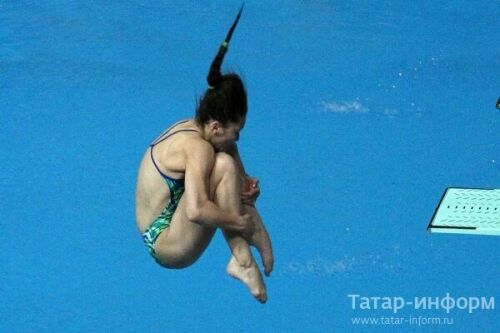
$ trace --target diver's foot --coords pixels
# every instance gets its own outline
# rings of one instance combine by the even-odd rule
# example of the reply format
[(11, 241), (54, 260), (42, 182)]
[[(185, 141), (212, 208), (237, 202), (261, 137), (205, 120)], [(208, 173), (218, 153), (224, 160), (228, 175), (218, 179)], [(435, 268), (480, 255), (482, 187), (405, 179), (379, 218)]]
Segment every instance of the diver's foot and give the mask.
[(253, 262), (251, 266), (247, 267), (240, 266), (234, 256), (232, 256), (229, 263), (227, 267), (227, 273), (231, 276), (243, 282), (249, 289), (251, 293), (259, 302), (264, 303), (267, 301), (266, 287), (265, 286), (260, 272), (256, 264)]

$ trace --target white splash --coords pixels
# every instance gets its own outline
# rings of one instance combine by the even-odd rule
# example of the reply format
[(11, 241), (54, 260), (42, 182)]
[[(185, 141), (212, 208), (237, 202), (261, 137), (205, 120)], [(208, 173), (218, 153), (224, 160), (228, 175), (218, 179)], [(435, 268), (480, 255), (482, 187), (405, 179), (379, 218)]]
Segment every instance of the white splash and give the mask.
[(348, 114), (349, 113), (356, 113), (361, 114), (369, 112), (369, 109), (361, 104), (360, 102), (356, 101), (339, 102), (331, 101), (330, 102), (322, 101), (321, 104), (327, 112)]
[(397, 116), (399, 113), (399, 111), (395, 109), (390, 109), (388, 108), (383, 111), (383, 113), (386, 117), (387, 116), (391, 118)]

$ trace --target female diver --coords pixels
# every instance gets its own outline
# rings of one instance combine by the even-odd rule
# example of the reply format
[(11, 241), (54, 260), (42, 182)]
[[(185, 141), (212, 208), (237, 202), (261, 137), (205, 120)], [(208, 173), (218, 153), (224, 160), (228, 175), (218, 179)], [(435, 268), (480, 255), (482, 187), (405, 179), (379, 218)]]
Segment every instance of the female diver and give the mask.
[(143, 158), (139, 168), (136, 192), (136, 214), (137, 226), (150, 253), (159, 264), (167, 268), (184, 268), (194, 263), (202, 254), (210, 242), (217, 228), (221, 229), (232, 253), (227, 268), (228, 274), (244, 283), (257, 300), (263, 303), (267, 300), (266, 288), (260, 271), (251, 253), (249, 245), (255, 246), (261, 255), (266, 276), (271, 274), (274, 260), (269, 236), (255, 207), (255, 202), (260, 192), (257, 181), (246, 174), (238, 152), (236, 142), (245, 123), (247, 110), (247, 95), (242, 81), (237, 74), (221, 74), (220, 69), (232, 35), (241, 15), (241, 9), (211, 65), (207, 79), (209, 87), (201, 99), (197, 108), (195, 118), (178, 122), (168, 129), (150, 145)]

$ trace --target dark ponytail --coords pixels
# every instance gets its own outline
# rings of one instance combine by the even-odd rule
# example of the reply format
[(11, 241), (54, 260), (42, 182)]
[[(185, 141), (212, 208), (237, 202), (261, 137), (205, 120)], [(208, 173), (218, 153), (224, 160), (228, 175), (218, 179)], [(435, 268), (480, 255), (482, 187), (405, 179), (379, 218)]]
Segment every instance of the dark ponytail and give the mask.
[(221, 67), (225, 54), (226, 53), (233, 33), (239, 21), (243, 9), (243, 5), (239, 11), (236, 18), (233, 23), (224, 41), (219, 48), (218, 52), (211, 65), (209, 73), (207, 77), (208, 87), (214, 89), (220, 81), (222, 77), (221, 72)]
[(212, 63), (207, 77), (208, 87), (200, 101), (196, 111), (196, 121), (200, 124), (204, 124), (211, 120), (216, 120), (220, 122), (224, 125), (230, 122), (237, 122), (247, 115), (247, 97), (243, 82), (239, 76), (233, 73), (222, 75), (221, 70), (222, 63), (230, 42), (233, 33), (239, 21), (243, 9), (242, 5), (224, 41), (220, 47)]

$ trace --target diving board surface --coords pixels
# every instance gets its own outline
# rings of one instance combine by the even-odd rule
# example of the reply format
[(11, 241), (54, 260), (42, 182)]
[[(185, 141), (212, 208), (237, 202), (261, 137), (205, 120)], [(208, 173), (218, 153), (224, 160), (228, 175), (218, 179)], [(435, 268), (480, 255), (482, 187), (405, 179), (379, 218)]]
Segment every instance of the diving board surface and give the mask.
[(467, 234), (496, 235), (500, 236), (500, 189), (476, 189), (454, 188), (447, 188), (441, 200), (427, 229), (432, 233), (456, 233)]

